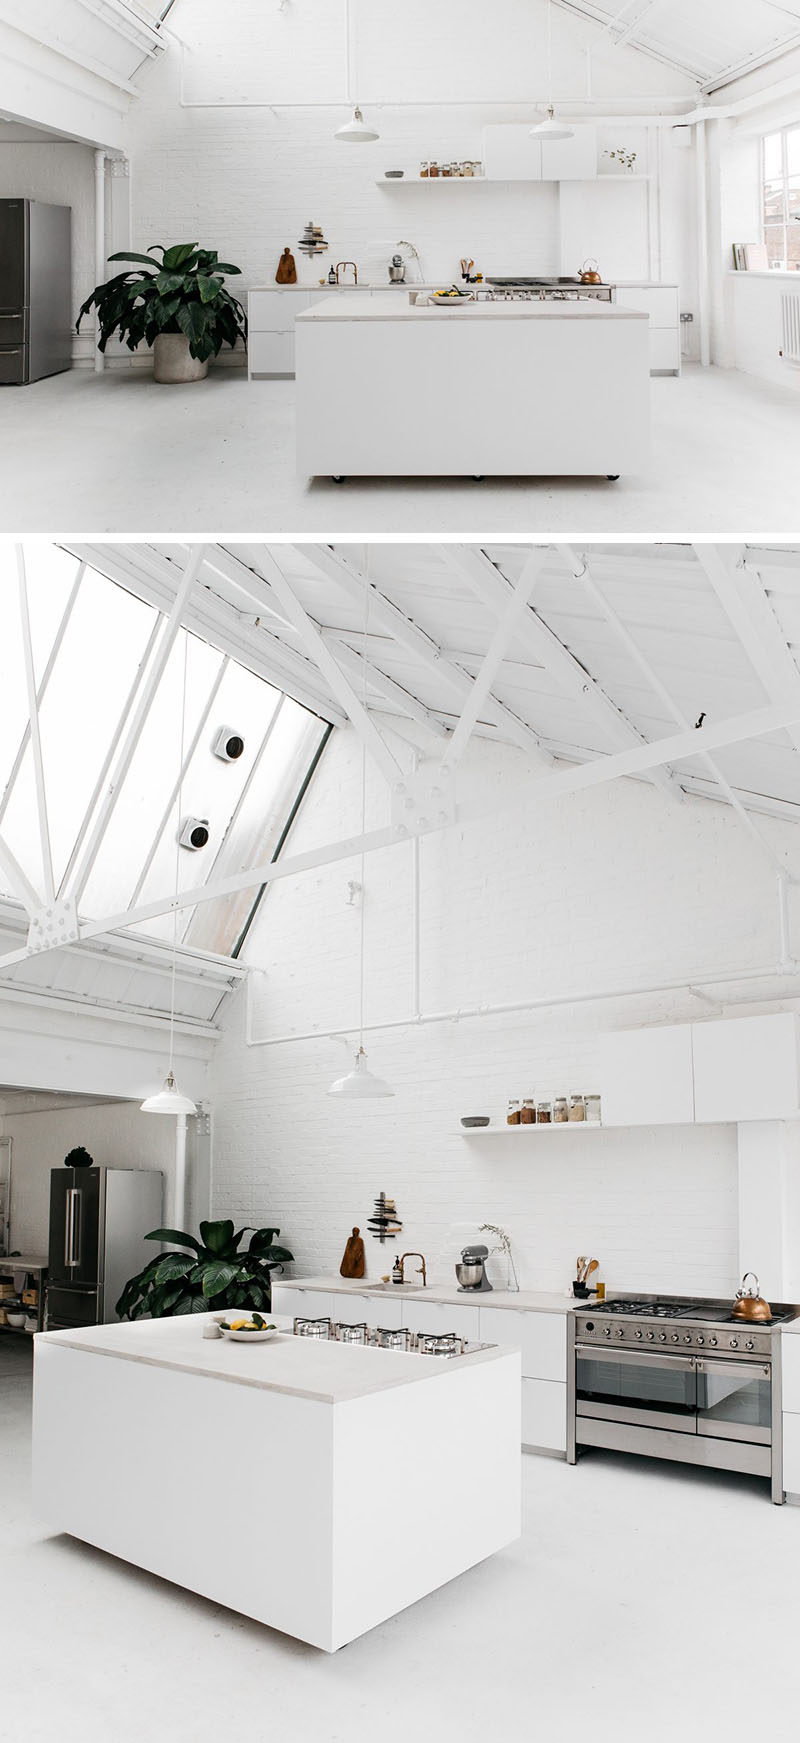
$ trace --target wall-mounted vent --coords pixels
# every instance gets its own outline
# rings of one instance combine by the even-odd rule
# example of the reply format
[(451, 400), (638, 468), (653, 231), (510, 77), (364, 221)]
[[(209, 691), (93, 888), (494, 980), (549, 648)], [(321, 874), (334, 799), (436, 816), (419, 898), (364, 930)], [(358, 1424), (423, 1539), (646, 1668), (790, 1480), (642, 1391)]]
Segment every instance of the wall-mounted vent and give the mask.
[(781, 294), (781, 355), (785, 363), (795, 368), (800, 368), (800, 292), (788, 291)]

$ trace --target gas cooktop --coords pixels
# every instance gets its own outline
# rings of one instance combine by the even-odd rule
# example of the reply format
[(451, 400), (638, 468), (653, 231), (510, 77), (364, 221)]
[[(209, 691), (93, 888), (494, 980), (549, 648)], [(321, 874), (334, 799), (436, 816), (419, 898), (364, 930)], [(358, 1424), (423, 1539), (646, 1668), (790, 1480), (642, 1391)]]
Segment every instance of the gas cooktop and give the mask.
[[(619, 1297), (597, 1302), (585, 1310), (593, 1315), (611, 1315), (662, 1320), (689, 1320), (713, 1324), (741, 1324), (746, 1323), (734, 1316), (731, 1304), (712, 1299), (687, 1300), (683, 1298), (647, 1298), (639, 1297), (625, 1298)], [(797, 1315), (798, 1309), (792, 1305), (774, 1304), (770, 1324), (774, 1325), (792, 1321)]]

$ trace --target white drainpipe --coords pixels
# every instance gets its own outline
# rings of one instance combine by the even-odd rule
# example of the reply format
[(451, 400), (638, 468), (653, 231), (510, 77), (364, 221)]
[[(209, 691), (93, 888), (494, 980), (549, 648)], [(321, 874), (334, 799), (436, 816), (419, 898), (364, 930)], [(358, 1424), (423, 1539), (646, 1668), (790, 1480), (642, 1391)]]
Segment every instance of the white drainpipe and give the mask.
[[(105, 177), (106, 155), (102, 149), (96, 149), (94, 155), (95, 177), (95, 280), (98, 285), (104, 280), (106, 265), (105, 210)], [(95, 356), (95, 371), (101, 373), (104, 369), (104, 354), (96, 347)], [(99, 316), (95, 317), (95, 338), (97, 347), (101, 334)]]
[(187, 1142), (187, 1115), (183, 1113), (176, 1117), (176, 1139), (173, 1192), (172, 1197), (172, 1226), (179, 1230), (185, 1228), (186, 1204), (186, 1164)]

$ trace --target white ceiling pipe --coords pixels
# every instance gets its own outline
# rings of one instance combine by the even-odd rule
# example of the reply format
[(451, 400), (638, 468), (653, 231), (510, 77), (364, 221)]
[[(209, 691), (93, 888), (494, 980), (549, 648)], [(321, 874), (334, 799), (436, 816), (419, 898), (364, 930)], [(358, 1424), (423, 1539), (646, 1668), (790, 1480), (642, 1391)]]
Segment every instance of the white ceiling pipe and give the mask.
[(695, 152), (696, 184), (696, 231), (698, 255), (698, 316), (700, 361), (702, 366), (710, 365), (710, 294), (707, 193), (706, 123), (704, 118), (698, 120), (696, 129)]

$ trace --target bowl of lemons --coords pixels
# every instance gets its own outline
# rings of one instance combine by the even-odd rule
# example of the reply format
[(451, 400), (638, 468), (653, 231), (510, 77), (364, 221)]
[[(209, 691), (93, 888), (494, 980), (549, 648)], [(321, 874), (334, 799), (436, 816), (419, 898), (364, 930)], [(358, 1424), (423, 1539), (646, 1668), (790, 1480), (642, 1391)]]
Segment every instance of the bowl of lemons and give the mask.
[(458, 308), (474, 302), (473, 294), (468, 289), (463, 289), (456, 285), (452, 285), (446, 289), (438, 290), (432, 293), (430, 300), (431, 304), (439, 308)]
[(223, 1336), (231, 1341), (255, 1342), (269, 1340), (277, 1336), (278, 1329), (275, 1324), (265, 1321), (261, 1315), (255, 1311), (249, 1315), (242, 1314), (219, 1322), (219, 1328)]

